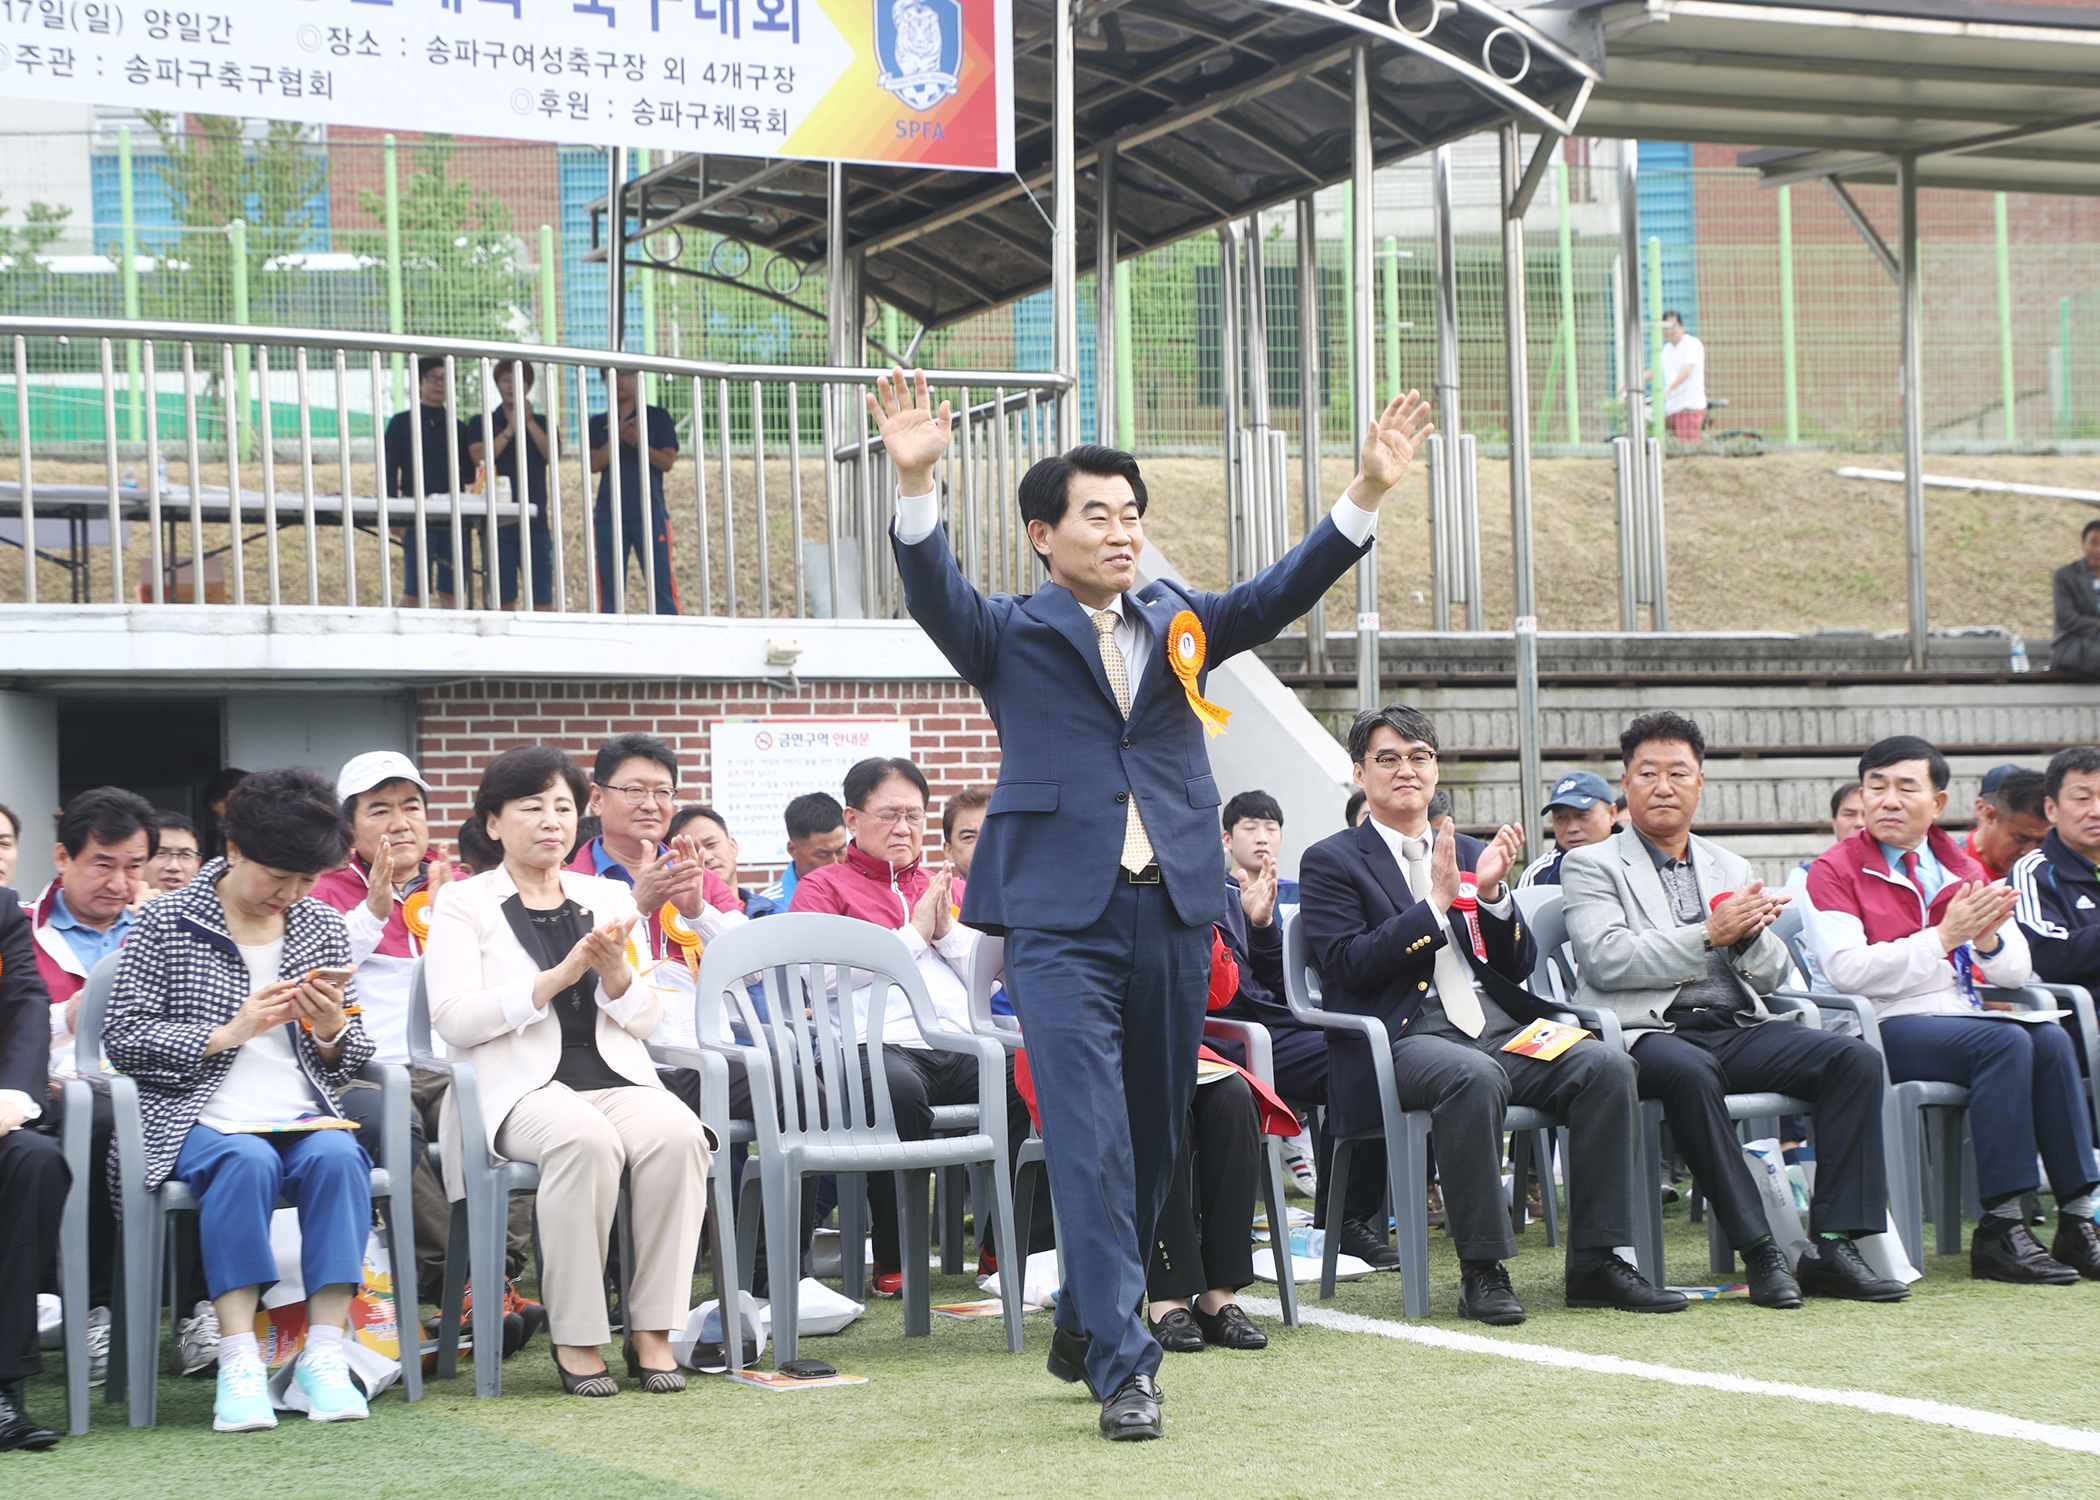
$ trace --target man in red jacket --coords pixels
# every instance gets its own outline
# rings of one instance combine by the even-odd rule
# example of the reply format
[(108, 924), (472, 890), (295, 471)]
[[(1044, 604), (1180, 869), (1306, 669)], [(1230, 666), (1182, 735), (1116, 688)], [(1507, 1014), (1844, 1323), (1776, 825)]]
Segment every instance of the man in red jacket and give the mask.
[[(842, 914), (895, 931), (913, 955), (943, 1029), (969, 1033), (966, 976), (979, 933), (955, 920), (965, 889), (949, 868), (930, 873), (921, 862), (929, 792), (924, 774), (907, 758), (872, 758), (850, 768), (843, 783), (846, 827), (853, 838), (842, 861), (813, 870), (797, 883), (790, 911)], [(971, 1055), (934, 1050), (923, 1041), (906, 998), (892, 987), (880, 1024), (881, 1052), (897, 1128), (905, 1141), (931, 1138), (933, 1106), (984, 1103), (978, 1099), (978, 1063)], [(872, 1173), (868, 1180), (877, 1295), (896, 1295), (903, 1287), (894, 1174)], [(852, 1025), (865, 1076), (871, 1072), (869, 994), (865, 988), (853, 995)], [(1009, 1068), (1008, 1109), (1012, 1139), (1026, 1138), (1027, 1111), (1013, 1088)]]

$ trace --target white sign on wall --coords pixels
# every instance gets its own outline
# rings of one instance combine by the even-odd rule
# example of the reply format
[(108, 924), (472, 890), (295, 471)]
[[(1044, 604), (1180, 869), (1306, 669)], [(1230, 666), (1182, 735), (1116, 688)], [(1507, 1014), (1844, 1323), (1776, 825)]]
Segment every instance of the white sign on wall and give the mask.
[(1011, 0), (194, 0), (186, 5), (117, 0), (0, 0), (0, 97), (561, 142), (1003, 172), (1012, 170)]
[(713, 803), (739, 844), (741, 860), (754, 866), (786, 863), (784, 813), (787, 803), (805, 792), (820, 791), (839, 797), (845, 772), (859, 761), (873, 757), (909, 757), (912, 751), (910, 721), (899, 718), (855, 719), (727, 719), (709, 721)]

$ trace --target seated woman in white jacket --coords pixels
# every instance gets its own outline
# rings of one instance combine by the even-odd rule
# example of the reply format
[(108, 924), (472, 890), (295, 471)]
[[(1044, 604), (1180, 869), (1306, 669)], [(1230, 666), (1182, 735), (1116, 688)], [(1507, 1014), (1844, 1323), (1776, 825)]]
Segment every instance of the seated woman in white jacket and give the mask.
[(687, 1319), (713, 1141), (694, 1113), (664, 1089), (643, 1044), (663, 1020), (663, 998), (639, 974), (628, 935), (638, 916), (630, 889), (620, 881), (562, 870), (587, 786), (579, 768), (557, 749), (527, 745), (491, 761), (476, 796), (473, 819), (503, 851), (501, 867), (442, 889), (433, 911), (424, 965), (433, 1023), (457, 1060), (475, 1065), (480, 1082), (488, 1139), (462, 1143), (454, 1096), (448, 1095), (440, 1130), (449, 1196), (463, 1197), (462, 1150), (534, 1163), (540, 1172), (537, 1206), (543, 1250), (543, 1295), (563, 1388), (576, 1396), (611, 1396), (619, 1390), (599, 1348), (610, 1339), (604, 1292), (605, 1257), (623, 1168), (631, 1177), (635, 1250), (625, 1347), (629, 1375), (655, 1394), (685, 1389), (667, 1337)]

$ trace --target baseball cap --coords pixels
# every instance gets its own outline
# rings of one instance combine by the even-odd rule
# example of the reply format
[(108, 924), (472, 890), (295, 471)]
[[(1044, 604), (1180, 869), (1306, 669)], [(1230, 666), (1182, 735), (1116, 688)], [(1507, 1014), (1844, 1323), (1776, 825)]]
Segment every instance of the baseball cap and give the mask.
[(428, 784), (412, 761), (403, 753), (396, 751), (374, 751), (357, 755), (344, 764), (338, 777), (337, 788), (338, 796), (347, 799), (396, 779), (412, 781), (427, 794), (430, 790)]
[(1612, 803), (1615, 795), (1608, 783), (1599, 775), (1584, 770), (1565, 774), (1555, 782), (1541, 815), (1549, 813), (1554, 807), (1563, 807), (1579, 811), (1586, 810), (1601, 803)]
[(1980, 790), (1983, 795), (1990, 795), (1995, 793), (2009, 774), (2029, 769), (2015, 763), (2004, 763), (1990, 769), (1984, 773)]

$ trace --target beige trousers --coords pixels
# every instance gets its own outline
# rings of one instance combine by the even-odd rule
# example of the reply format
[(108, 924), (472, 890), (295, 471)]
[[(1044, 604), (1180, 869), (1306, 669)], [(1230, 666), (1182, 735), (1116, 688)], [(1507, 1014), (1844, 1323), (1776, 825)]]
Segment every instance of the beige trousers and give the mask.
[(496, 1151), (507, 1158), (535, 1164), (540, 1172), (537, 1205), (544, 1265), (541, 1292), (555, 1344), (600, 1346), (611, 1338), (603, 1282), (623, 1167), (630, 1175), (635, 1261), (631, 1274), (629, 1327), (646, 1331), (679, 1330), (688, 1318), (711, 1157), (700, 1120), (666, 1090), (637, 1086), (579, 1092), (552, 1081), (527, 1095), (514, 1107), (497, 1136)]

